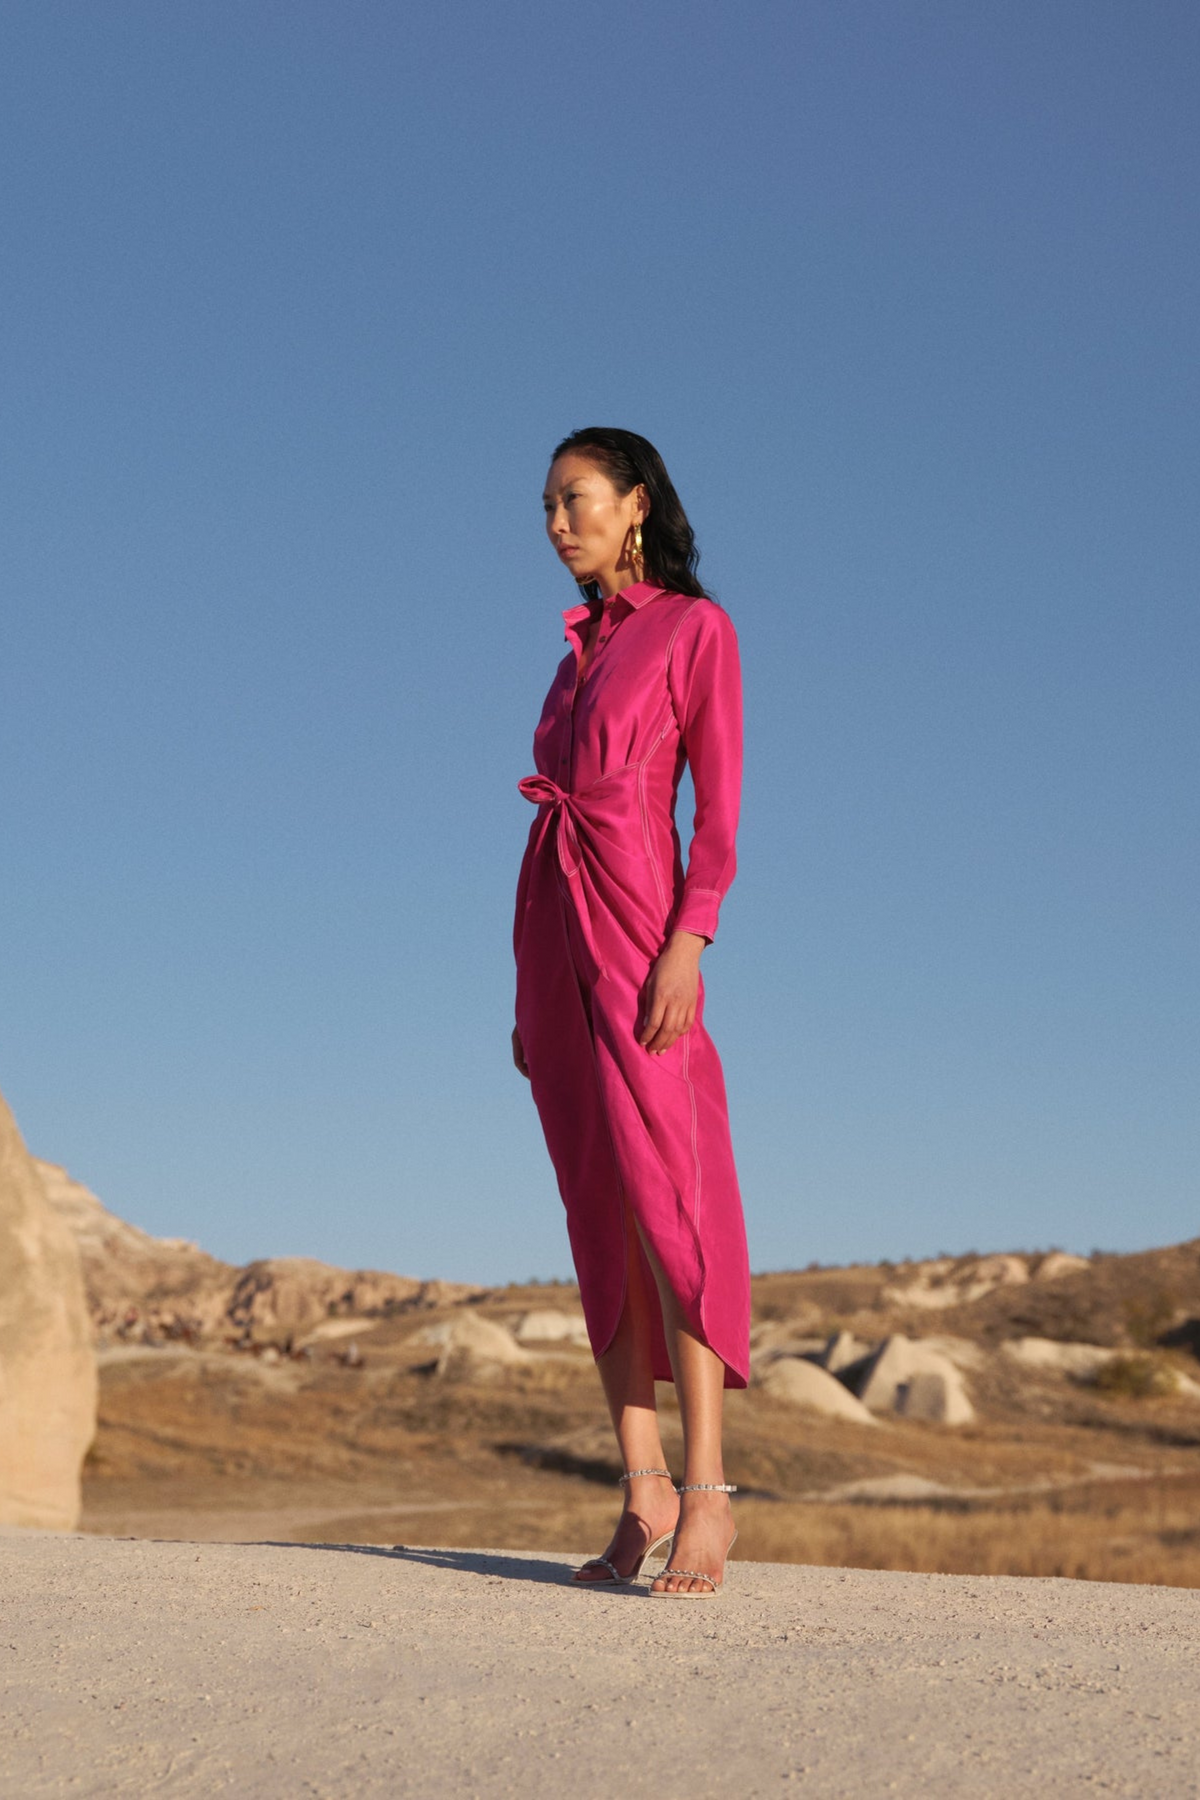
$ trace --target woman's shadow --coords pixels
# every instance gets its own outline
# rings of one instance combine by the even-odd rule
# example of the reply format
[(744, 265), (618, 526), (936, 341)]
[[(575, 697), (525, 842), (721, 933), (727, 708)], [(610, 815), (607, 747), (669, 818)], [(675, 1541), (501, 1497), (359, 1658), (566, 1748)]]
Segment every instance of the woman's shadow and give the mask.
[[(373, 1556), (462, 1573), (476, 1574), (493, 1579), (562, 1586), (583, 1586), (572, 1582), (575, 1559), (557, 1561), (467, 1550), (443, 1549), (396, 1545), (391, 1547), (348, 1543), (284, 1543), (270, 1540), (264, 1547)], [(633, 1589), (616, 1589), (605, 1587), (602, 1591), (609, 1593), (631, 1593)]]

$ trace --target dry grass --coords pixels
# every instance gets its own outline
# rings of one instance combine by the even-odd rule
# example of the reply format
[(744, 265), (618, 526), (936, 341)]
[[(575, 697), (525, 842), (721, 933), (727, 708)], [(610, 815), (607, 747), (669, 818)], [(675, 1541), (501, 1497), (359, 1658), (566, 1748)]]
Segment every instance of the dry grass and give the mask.
[[(308, 1363), (265, 1364), (230, 1354), (187, 1352), (113, 1363), (103, 1370), (100, 1432), (85, 1477), (85, 1530), (169, 1537), (430, 1544), (595, 1552), (607, 1542), (619, 1505), (616, 1454), (590, 1356), (554, 1353), (489, 1380), (442, 1380), (428, 1373), (429, 1350), (417, 1327), (442, 1315), (383, 1321), (363, 1338), (364, 1367), (343, 1368), (330, 1348)], [(1157, 1331), (1166, 1279), (1180, 1292), (1197, 1248), (1135, 1259), (1136, 1289), (1120, 1291), (1117, 1268), (1100, 1268), (1110, 1308), (1125, 1303), (1124, 1351), (1095, 1388), (1022, 1371), (997, 1354), (969, 1378), (982, 1417), (958, 1431), (895, 1419), (871, 1431), (797, 1410), (756, 1388), (727, 1396), (727, 1464), (740, 1487), (738, 1553), (749, 1559), (980, 1575), (1062, 1576), (1200, 1587), (1200, 1404), (1163, 1393), (1162, 1369), (1196, 1367), (1185, 1351), (1140, 1350), (1126, 1326), (1139, 1306)], [(878, 1307), (887, 1271), (857, 1269), (762, 1277), (754, 1283), (760, 1312), (791, 1321), (853, 1322), (878, 1336), (895, 1325)], [(871, 1504), (830, 1497), (853, 1481), (915, 1475), (951, 1491), (932, 1502)], [(571, 1293), (532, 1289), (498, 1294), (480, 1310), (503, 1320), (533, 1304), (572, 1304)], [(981, 1303), (977, 1342), (1017, 1309), (1044, 1303), (1020, 1291)], [(677, 1468), (680, 1433), (672, 1389), (662, 1392), (666, 1452)], [(1189, 1318), (1200, 1319), (1200, 1290), (1186, 1290)], [(941, 1315), (921, 1328), (966, 1327)], [(1091, 1305), (1082, 1276), (1072, 1306)]]
[(749, 1558), (834, 1566), (957, 1574), (1035, 1576), (1200, 1587), (1200, 1474), (1192, 1473), (1130, 1481), (1087, 1484), (1056, 1495), (993, 1505), (766, 1505), (750, 1501), (740, 1509), (739, 1551)]

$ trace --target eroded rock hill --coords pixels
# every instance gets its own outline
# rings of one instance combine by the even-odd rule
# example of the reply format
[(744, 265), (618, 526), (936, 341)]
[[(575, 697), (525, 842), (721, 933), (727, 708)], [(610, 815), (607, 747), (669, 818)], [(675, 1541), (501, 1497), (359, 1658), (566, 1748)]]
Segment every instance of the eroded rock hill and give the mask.
[(97, 1341), (205, 1343), (283, 1341), (301, 1336), (331, 1318), (374, 1318), (467, 1300), (481, 1290), (469, 1286), (368, 1270), (349, 1270), (301, 1257), (268, 1258), (237, 1266), (215, 1258), (187, 1239), (153, 1237), (110, 1212), (95, 1195), (56, 1164), (38, 1161), (34, 1165), (55, 1215), (70, 1229), (81, 1258), (92, 1331)]

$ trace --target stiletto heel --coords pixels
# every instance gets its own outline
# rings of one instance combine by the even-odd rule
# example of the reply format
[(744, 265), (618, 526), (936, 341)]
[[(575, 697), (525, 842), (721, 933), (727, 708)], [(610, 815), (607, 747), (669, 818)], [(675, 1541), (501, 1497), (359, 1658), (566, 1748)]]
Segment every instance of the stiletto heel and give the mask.
[[(641, 1552), (629, 1574), (623, 1577), (612, 1561), (602, 1555), (589, 1558), (572, 1577), (572, 1584), (584, 1588), (604, 1590), (629, 1587), (635, 1582), (646, 1562), (674, 1539), (674, 1529), (656, 1538)], [(658, 1468), (646, 1468), (624, 1472), (618, 1479), (618, 1484), (623, 1486), (635, 1477), (654, 1475), (673, 1481), (669, 1471)], [(583, 1571), (593, 1567), (603, 1567), (609, 1571), (608, 1578), (581, 1580)]]

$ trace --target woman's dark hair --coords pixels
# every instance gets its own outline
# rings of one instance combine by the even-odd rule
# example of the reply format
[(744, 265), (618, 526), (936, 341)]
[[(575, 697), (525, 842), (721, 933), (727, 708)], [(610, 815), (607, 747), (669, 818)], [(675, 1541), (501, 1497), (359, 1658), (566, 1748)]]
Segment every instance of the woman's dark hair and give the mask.
[[(668, 591), (690, 596), (711, 598), (696, 576), (699, 554), (692, 529), (659, 452), (645, 437), (619, 428), (590, 427), (575, 431), (556, 445), (551, 461), (572, 452), (583, 455), (599, 467), (622, 496), (641, 483), (649, 496), (649, 512), (642, 525), (644, 578)], [(578, 584), (589, 602), (601, 599), (598, 584), (591, 582)]]

